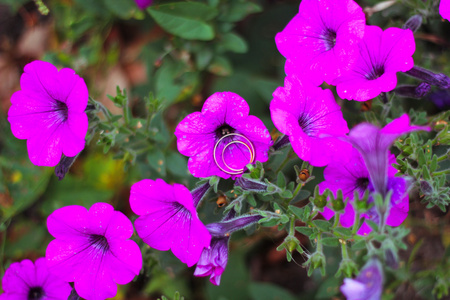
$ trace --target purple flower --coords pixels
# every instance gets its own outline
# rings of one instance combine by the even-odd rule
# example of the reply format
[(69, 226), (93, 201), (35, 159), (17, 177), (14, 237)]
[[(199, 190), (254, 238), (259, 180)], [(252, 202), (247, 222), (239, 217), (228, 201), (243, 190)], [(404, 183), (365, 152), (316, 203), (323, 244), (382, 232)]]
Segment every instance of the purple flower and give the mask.
[(369, 177), (375, 191), (384, 197), (387, 193), (388, 163), (388, 152), (390, 147), (395, 140), (402, 135), (413, 131), (424, 130), (430, 131), (430, 127), (418, 126), (410, 126), (410, 121), (408, 115), (406, 114), (394, 120), (381, 129), (374, 125), (369, 123), (363, 123), (356, 126), (351, 130), (348, 136), (348, 141), (360, 152), (369, 173)]
[(47, 226), (50, 234), (56, 238), (48, 246), (46, 252), (47, 263), (50, 272), (69, 282), (74, 282), (75, 291), (84, 299), (102, 299), (115, 297), (117, 290), (117, 284), (125, 284), (131, 281), (140, 271), (142, 267), (142, 257), (138, 245), (133, 241), (128, 239), (133, 235), (133, 227), (131, 221), (122, 213), (114, 210), (112, 206), (106, 203), (96, 203), (88, 210), (81, 206), (76, 205), (63, 207), (53, 212), (47, 219)]
[(36, 260), (35, 264), (27, 259), (20, 262), (12, 263), (5, 273), (2, 280), (2, 286), (4, 293), (0, 297), (1, 300), (32, 299), (36, 300), (51, 299), (67, 299), (70, 294), (72, 289), (69, 283), (52, 274), (50, 274), (47, 268), (47, 264), (45, 258), (40, 258)]
[(341, 98), (350, 100), (365, 101), (376, 97), (382, 92), (387, 92), (393, 90), (397, 84), (396, 72), (405, 72), (411, 69), (414, 64), (412, 57), (415, 50), (415, 43), (412, 31), (408, 29), (389, 28), (384, 31), (380, 28), (376, 26), (366, 26), (364, 37), (359, 46), (359, 55), (350, 70), (335, 80), (332, 84), (336, 85), (338, 94)]
[(381, 299), (381, 296), (383, 284), (383, 273), (382, 268), (380, 263), (377, 259), (373, 258), (366, 264), (359, 274), (355, 279), (347, 278), (344, 279), (344, 283), (340, 289), (347, 299), (348, 300), (377, 300)]
[(279, 51), (287, 58), (286, 69), (286, 74), (307, 74), (304, 79), (309, 79), (316, 85), (320, 85), (324, 80), (329, 83), (351, 67), (355, 62), (357, 45), (364, 36), (365, 22), (365, 16), (361, 8), (352, 0), (326, 0), (322, 1), (312, 0), (303, 0), (300, 4), (299, 12), (281, 32), (277, 34), (275, 40)]
[(449, 22), (450, 20), (450, 1), (448, 0), (441, 0), (440, 3), (439, 8), (439, 12), (443, 18), (448, 20)]
[(153, 1), (154, 0), (135, 0), (136, 5), (140, 8), (139, 9), (143, 10), (151, 5), (152, 5)]
[(130, 206), (134, 213), (140, 216), (135, 222), (136, 230), (140, 238), (151, 247), (161, 251), (166, 251), (171, 249), (175, 256), (190, 267), (198, 261), (204, 248), (208, 248), (211, 240), (211, 236), (203, 223), (199, 219), (194, 205), (192, 196), (188, 189), (184, 186), (179, 184), (169, 185), (159, 178), (155, 181), (149, 179), (145, 179), (136, 183), (131, 187), (130, 200)]
[(8, 117), (12, 132), (16, 138), (27, 139), (27, 146), (30, 159), (33, 164), (40, 166), (56, 166), (60, 160), (62, 153), (69, 157), (75, 156), (84, 149), (85, 137), (88, 127), (88, 119), (85, 111), (88, 100), (88, 91), (83, 79), (76, 75), (72, 69), (64, 68), (58, 72), (57, 68), (48, 62), (40, 61), (34, 61), (25, 66), (20, 82), (22, 90), (15, 92), (11, 98), (12, 105), (9, 110)]
[[(355, 189), (361, 198), (366, 190), (373, 192), (373, 187), (370, 181), (368, 171), (361, 155), (354, 147), (349, 161), (345, 162), (332, 162), (325, 168), (324, 173), (325, 181), (318, 184), (322, 193), (327, 188), (331, 190), (336, 197), (338, 188), (342, 190), (344, 199), (348, 197), (349, 201), (340, 216), (340, 222), (343, 227), (349, 227), (353, 225), (355, 221), (355, 210), (353, 206), (353, 197)], [(393, 178), (398, 171), (391, 165), (396, 162), (394, 155), (390, 154), (388, 165), (388, 182), (387, 189), (392, 190), (391, 203), (388, 213), (386, 224), (392, 226), (398, 226), (406, 219), (409, 209), (409, 198), (407, 194), (407, 184), (404, 178), (397, 177)], [(367, 212), (360, 215), (362, 217), (378, 222), (378, 216), (374, 207)], [(371, 228), (364, 222), (358, 232), (361, 235), (367, 234), (371, 232)], [(324, 207), (323, 216), (328, 220), (332, 218), (335, 213), (327, 207)], [(374, 201), (370, 197), (369, 202)]]
[(210, 276), (210, 282), (215, 285), (220, 285), (221, 276), (224, 271), (227, 264), (228, 258), (228, 246), (229, 236), (222, 237), (213, 237), (209, 248), (205, 248), (202, 253), (198, 262), (195, 270), (194, 275), (200, 277), (206, 276)]
[(254, 116), (249, 116), (249, 107), (245, 100), (235, 93), (229, 92), (217, 92), (208, 98), (204, 104), (201, 112), (195, 112), (189, 115), (180, 122), (175, 131), (178, 149), (181, 154), (189, 156), (188, 167), (193, 176), (200, 177), (219, 176), (223, 178), (235, 178), (241, 175), (245, 170), (245, 166), (256, 161), (265, 162), (268, 158), (268, 151), (272, 143), (271, 136), (261, 120)]
[(331, 90), (324, 90), (294, 76), (286, 76), (284, 87), (277, 88), (273, 94), (274, 98), (270, 105), (271, 116), (274, 124), (279, 131), (287, 135), (292, 145), (293, 149), (302, 160), (309, 161), (312, 166), (323, 166), (328, 164), (337, 154), (341, 158), (343, 154), (348, 153), (351, 147), (346, 143), (331, 136), (344, 136), (348, 131), (347, 123), (343, 118), (340, 106), (336, 103)]

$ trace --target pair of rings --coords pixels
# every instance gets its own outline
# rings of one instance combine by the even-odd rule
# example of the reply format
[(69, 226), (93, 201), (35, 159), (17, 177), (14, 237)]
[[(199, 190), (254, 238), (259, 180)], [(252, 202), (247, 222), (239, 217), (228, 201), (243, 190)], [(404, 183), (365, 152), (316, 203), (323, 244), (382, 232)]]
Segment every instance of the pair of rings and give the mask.
[[(214, 149), (213, 154), (214, 160), (218, 168), (222, 171), (226, 173), (231, 175), (235, 175), (240, 174), (244, 172), (245, 168), (239, 169), (234, 168), (228, 165), (225, 159), (225, 152), (230, 146), (234, 144), (238, 144), (242, 145), (246, 147), (250, 154), (250, 158), (248, 163), (253, 163), (255, 159), (256, 154), (255, 149), (251, 141), (243, 135), (238, 133), (228, 133), (220, 138), (216, 143)], [(221, 158), (222, 162), (226, 169), (221, 166), (218, 162), (216, 154), (216, 151), (219, 145), (224, 139), (228, 137), (233, 137), (231, 136), (236, 136), (241, 138), (246, 141), (238, 140), (232, 140), (227, 143), (222, 149)]]

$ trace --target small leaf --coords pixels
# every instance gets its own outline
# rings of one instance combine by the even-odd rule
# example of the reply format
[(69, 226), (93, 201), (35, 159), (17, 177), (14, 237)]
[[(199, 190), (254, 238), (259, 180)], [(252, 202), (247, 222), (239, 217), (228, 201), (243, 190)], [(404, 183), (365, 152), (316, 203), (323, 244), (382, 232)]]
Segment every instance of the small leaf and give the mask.
[(171, 34), (190, 40), (212, 40), (215, 34), (212, 26), (205, 21), (213, 19), (217, 14), (217, 10), (214, 8), (199, 2), (176, 2), (174, 3), (164, 4), (151, 7), (147, 9), (149, 13), (160, 26)]
[(283, 191), (280, 195), (283, 198), (288, 199), (293, 197), (292, 192), (288, 190)]
[(314, 229), (309, 227), (302, 226), (298, 226), (294, 228), (296, 229), (295, 230), (299, 232), (304, 235), (309, 237), (310, 236), (314, 233)]
[(366, 219), (365, 221), (368, 226), (373, 230), (377, 232), (379, 228), (378, 223), (377, 225), (374, 221)]
[(225, 51), (231, 51), (237, 53), (243, 53), (247, 52), (248, 48), (246, 41), (241, 37), (238, 35), (234, 33), (227, 33), (222, 36), (220, 40), (217, 44), (217, 47), (220, 52)]
[(278, 187), (283, 188), (285, 188), (286, 184), (286, 180), (284, 174), (281, 172), (279, 172), (277, 176), (277, 183), (276, 183)]
[(351, 237), (352, 235), (352, 230), (348, 228), (340, 227), (336, 227), (338, 228), (334, 228), (333, 231), (336, 232), (345, 238), (346, 238), (346, 239)]
[(361, 240), (356, 242), (355, 242), (351, 244), (351, 249), (355, 251), (359, 250), (366, 249), (366, 244), (365, 240)]
[(300, 208), (295, 206), (290, 205), (289, 208), (289, 209), (297, 218), (302, 219), (304, 211), (304, 208)]
[(323, 245), (331, 247), (338, 247), (339, 245), (339, 238), (335, 237), (324, 237), (326, 238), (322, 238), (322, 241)]
[(326, 232), (330, 230), (331, 226), (331, 225), (328, 221), (320, 220), (313, 220), (312, 223), (318, 228), (322, 231)]

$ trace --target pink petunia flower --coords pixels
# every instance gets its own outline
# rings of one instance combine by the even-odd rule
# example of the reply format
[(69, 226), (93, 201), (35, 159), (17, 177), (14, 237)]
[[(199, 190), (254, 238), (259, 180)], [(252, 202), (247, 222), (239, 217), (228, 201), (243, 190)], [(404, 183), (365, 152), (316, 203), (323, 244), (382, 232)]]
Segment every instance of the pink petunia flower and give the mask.
[(312, 166), (325, 166), (338, 155), (341, 159), (351, 148), (348, 144), (332, 136), (339, 136), (343, 137), (348, 131), (347, 124), (342, 115), (340, 107), (336, 102), (331, 91), (322, 89), (314, 86), (309, 82), (294, 76), (286, 76), (284, 87), (277, 88), (273, 94), (274, 98), (270, 105), (271, 116), (274, 124), (278, 130), (288, 136), (293, 148), (296, 153), (302, 160), (309, 161)]
[(27, 139), (27, 146), (30, 159), (33, 164), (40, 166), (54, 166), (59, 163), (62, 153), (69, 157), (73, 157), (83, 150), (88, 126), (88, 119), (85, 111), (88, 100), (88, 92), (85, 82), (72, 69), (66, 68), (62, 69), (58, 72), (57, 68), (48, 62), (40, 61), (34, 61), (25, 66), (20, 82), (22, 90), (15, 92), (11, 98), (12, 105), (9, 110), (8, 117), (12, 132), (16, 138)]
[(38, 258), (35, 263), (27, 259), (11, 264), (9, 268), (6, 270), (2, 280), (2, 286), (4, 293), (0, 295), (0, 300), (34, 299), (32, 300), (55, 299), (63, 300), (68, 299), (72, 289), (69, 283), (64, 281), (55, 275), (49, 273), (45, 258)]
[(136, 5), (140, 8), (139, 9), (143, 10), (148, 7), (152, 5), (153, 1), (154, 0), (135, 0)]
[(300, 2), (299, 12), (281, 32), (277, 34), (275, 39), (278, 49), (283, 56), (287, 58), (286, 67), (286, 74), (306, 74), (305, 79), (311, 80), (313, 84), (318, 86), (324, 81), (330, 83), (353, 65), (357, 56), (357, 45), (364, 36), (365, 22), (365, 16), (360, 6), (354, 0), (304, 0)]
[[(340, 216), (340, 222), (343, 227), (351, 227), (355, 221), (355, 211), (353, 205), (353, 199), (355, 189), (361, 198), (366, 190), (373, 192), (373, 187), (370, 181), (369, 174), (361, 154), (353, 147), (350, 159), (346, 162), (341, 161), (339, 162), (335, 161), (330, 163), (324, 170), (324, 176), (325, 180), (318, 185), (322, 193), (327, 187), (336, 197), (338, 188), (342, 190), (344, 199), (348, 197), (349, 200)], [(391, 165), (396, 162), (394, 155), (390, 154), (388, 164), (388, 178), (387, 189), (392, 191), (391, 201), (386, 222), (390, 226), (398, 226), (406, 219), (409, 209), (409, 198), (407, 192), (408, 185), (405, 179), (398, 177), (393, 178), (398, 171)], [(378, 216), (375, 209), (370, 209), (367, 213), (361, 214), (362, 217), (378, 222)], [(322, 214), (325, 219), (329, 220), (335, 215), (334, 211), (325, 206)], [(371, 228), (364, 222), (358, 232), (361, 235), (367, 234), (371, 232)], [(369, 202), (374, 200), (369, 197)]]
[(142, 267), (142, 256), (138, 245), (133, 241), (128, 239), (133, 235), (133, 227), (131, 221), (122, 213), (115, 210), (109, 203), (96, 203), (88, 210), (81, 206), (76, 205), (63, 207), (53, 212), (47, 219), (47, 226), (50, 234), (57, 239), (50, 242), (46, 251), (47, 264), (50, 272), (69, 282), (74, 282), (75, 291), (82, 297), (91, 300), (111, 298), (117, 294), (117, 284), (125, 284), (131, 281), (140, 271)]
[(383, 289), (383, 269), (378, 259), (373, 258), (369, 260), (355, 279), (349, 278), (345, 278), (343, 284), (340, 288), (341, 291), (345, 296), (347, 300), (380, 300)]
[(229, 92), (216, 92), (205, 101), (201, 112), (195, 112), (189, 115), (180, 122), (175, 131), (178, 149), (181, 154), (189, 157), (188, 168), (193, 176), (200, 177), (219, 176), (226, 179), (232, 177), (233, 179), (241, 175), (245, 170), (245, 166), (256, 161), (265, 162), (268, 158), (268, 151), (272, 143), (271, 136), (261, 120), (254, 116), (249, 116), (249, 107), (245, 100), (235, 93)]
[(450, 21), (450, 0), (441, 0), (440, 3), (439, 8), (439, 12), (441, 16), (449, 21)]
[(376, 26), (366, 26), (364, 38), (359, 45), (359, 55), (355, 63), (350, 70), (335, 80), (331, 83), (336, 86), (339, 97), (350, 100), (365, 101), (376, 97), (382, 92), (387, 92), (393, 90), (397, 84), (396, 72), (405, 72), (411, 69), (414, 65), (412, 56), (415, 50), (415, 43), (412, 31), (408, 29), (389, 28), (384, 31), (380, 28)]
[(195, 270), (193, 275), (200, 277), (206, 276), (210, 276), (210, 282), (216, 286), (220, 285), (221, 276), (225, 269), (228, 261), (228, 248), (229, 236), (224, 236), (222, 237), (213, 237), (209, 248), (205, 248), (202, 253), (198, 262)]
[(194, 204), (193, 198), (188, 189), (184, 186), (179, 184), (169, 185), (161, 179), (154, 180), (144, 179), (132, 185), (129, 201), (131, 208), (135, 214), (140, 216), (135, 222), (136, 231), (141, 239), (151, 247), (161, 251), (166, 251), (171, 249), (175, 256), (190, 267), (198, 261), (204, 248), (208, 248), (211, 240), (211, 236), (205, 226), (198, 217)]

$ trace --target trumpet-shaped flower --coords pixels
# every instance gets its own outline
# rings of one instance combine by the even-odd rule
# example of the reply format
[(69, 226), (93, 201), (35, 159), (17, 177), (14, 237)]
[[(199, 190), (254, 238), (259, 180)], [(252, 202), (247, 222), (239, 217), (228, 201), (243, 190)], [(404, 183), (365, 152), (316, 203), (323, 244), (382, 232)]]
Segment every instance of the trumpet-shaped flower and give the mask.
[(381, 296), (383, 284), (383, 273), (382, 268), (380, 263), (377, 259), (373, 258), (366, 264), (359, 274), (355, 279), (347, 278), (344, 279), (344, 283), (340, 289), (347, 299), (348, 300), (377, 300), (381, 299)]
[(261, 120), (254, 116), (249, 116), (249, 107), (245, 100), (235, 93), (229, 92), (218, 92), (209, 97), (204, 104), (201, 112), (195, 112), (189, 115), (180, 122), (175, 131), (178, 149), (182, 155), (189, 156), (188, 168), (193, 176), (200, 177), (219, 176), (223, 178), (235, 178), (241, 175), (245, 170), (245, 166), (256, 161), (265, 162), (268, 158), (268, 151), (272, 143), (271, 136)]
[(441, 0), (440, 3), (439, 8), (439, 12), (443, 18), (448, 20), (449, 22), (450, 20), (450, 1), (448, 0)]
[(175, 256), (190, 267), (198, 261), (204, 248), (208, 248), (211, 240), (211, 236), (205, 226), (198, 217), (194, 204), (192, 195), (185, 186), (178, 184), (170, 185), (160, 179), (155, 180), (145, 179), (136, 183), (132, 186), (129, 200), (131, 208), (135, 214), (140, 216), (135, 222), (136, 231), (141, 239), (151, 247), (161, 251), (172, 250)]
[(153, 1), (154, 0), (135, 0), (136, 5), (140, 8), (139, 9), (143, 10), (148, 7), (152, 5)]
[(298, 13), (281, 32), (277, 34), (275, 40), (279, 51), (287, 58), (286, 69), (287, 75), (306, 73), (305, 79), (311, 80), (316, 85), (320, 85), (324, 80), (329, 83), (353, 65), (357, 56), (357, 45), (364, 36), (365, 22), (365, 16), (360, 6), (352, 0), (303, 0), (300, 4)]
[(15, 92), (11, 98), (12, 105), (9, 110), (8, 117), (13, 135), (20, 139), (27, 139), (27, 146), (30, 159), (33, 164), (40, 166), (55, 166), (59, 163), (62, 153), (69, 157), (75, 156), (84, 149), (86, 135), (88, 127), (88, 119), (85, 111), (88, 100), (88, 91), (83, 79), (76, 75), (72, 69), (65, 68), (58, 71), (56, 67), (45, 61), (34, 61), (25, 66), (20, 82), (22, 90)]
[(27, 259), (20, 262), (12, 263), (8, 269), (6, 270), (2, 280), (2, 286), (4, 293), (0, 295), (0, 300), (8, 300), (29, 299), (33, 300), (56, 299), (63, 300), (68, 299), (72, 289), (69, 283), (48, 272), (47, 264), (45, 258), (38, 258), (34, 264), (29, 260)]
[(273, 95), (274, 98), (270, 105), (271, 116), (274, 124), (278, 130), (288, 136), (294, 150), (302, 160), (309, 161), (312, 166), (324, 166), (337, 156), (341, 158), (348, 153), (351, 148), (349, 144), (338, 139), (332, 136), (339, 136), (343, 137), (348, 131), (347, 123), (344, 119), (339, 105), (336, 103), (331, 91), (322, 89), (314, 86), (310, 83), (295, 76), (288, 76), (285, 80), (285, 85), (276, 89)]
[(202, 253), (198, 262), (195, 270), (193, 275), (200, 277), (206, 276), (210, 276), (210, 282), (215, 285), (220, 285), (221, 276), (225, 269), (227, 264), (228, 258), (228, 248), (229, 236), (222, 237), (213, 237), (209, 248), (205, 248)]
[(128, 239), (133, 235), (133, 227), (131, 221), (122, 213), (114, 210), (112, 206), (106, 203), (96, 203), (88, 210), (81, 206), (76, 205), (63, 207), (53, 212), (47, 219), (47, 226), (50, 234), (56, 238), (48, 246), (46, 252), (47, 264), (50, 272), (69, 282), (74, 282), (75, 291), (82, 297), (89, 300), (111, 298), (117, 294), (117, 284), (125, 284), (131, 281), (140, 271), (142, 267), (142, 257), (138, 245), (133, 241)]
[(354, 65), (352, 65), (351, 70), (334, 80), (332, 84), (336, 85), (338, 94), (341, 98), (350, 100), (365, 101), (376, 97), (382, 92), (387, 92), (393, 90), (397, 84), (396, 72), (405, 72), (411, 69), (414, 65), (412, 57), (415, 50), (415, 45), (413, 33), (410, 29), (389, 28), (383, 31), (382, 29), (376, 26), (366, 26), (365, 32), (363, 40), (359, 44), (359, 54)]
[[(351, 158), (346, 162), (332, 162), (325, 168), (324, 173), (325, 181), (319, 184), (320, 190), (324, 191), (327, 187), (336, 197), (338, 188), (342, 190), (344, 199), (348, 197), (348, 202), (340, 216), (340, 222), (343, 227), (349, 227), (353, 225), (355, 221), (355, 212), (353, 198), (355, 189), (361, 198), (366, 190), (373, 192), (373, 187), (370, 181), (369, 174), (361, 155), (357, 150), (353, 148)], [(389, 155), (388, 170), (388, 180), (387, 189), (392, 191), (391, 201), (386, 222), (387, 225), (394, 226), (398, 226), (406, 219), (409, 209), (409, 198), (407, 192), (407, 183), (404, 178), (394, 177), (397, 171), (392, 165), (395, 161), (395, 155)], [(365, 213), (361, 214), (361, 217), (378, 222), (378, 216), (374, 208), (372, 208)], [(330, 208), (324, 206), (323, 216), (328, 220), (332, 218), (335, 214)], [(370, 233), (371, 228), (364, 222), (358, 232), (358, 234), (362, 235)], [(371, 197), (368, 201), (372, 201)]]

